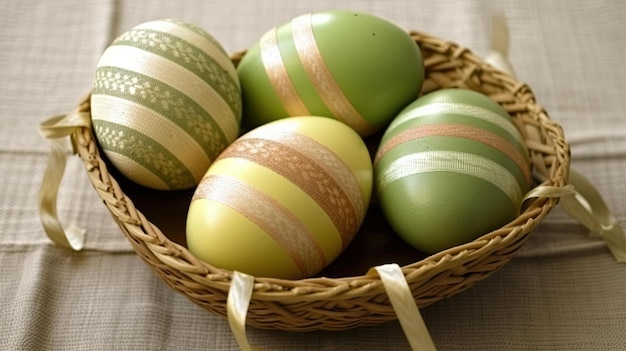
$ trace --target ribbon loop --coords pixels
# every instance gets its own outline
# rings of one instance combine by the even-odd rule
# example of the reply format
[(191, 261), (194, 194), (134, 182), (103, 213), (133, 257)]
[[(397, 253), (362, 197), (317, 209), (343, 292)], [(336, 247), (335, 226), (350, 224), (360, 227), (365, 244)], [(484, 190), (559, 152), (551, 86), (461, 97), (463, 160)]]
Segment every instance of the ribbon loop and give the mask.
[(378, 274), (380, 278), (405, 335), (413, 351), (435, 351), (436, 349), (433, 341), (418, 309), (409, 286), (400, 267), (396, 263), (377, 266), (371, 269), (367, 274)]
[(254, 351), (258, 349), (251, 346), (246, 335), (246, 318), (253, 291), (254, 283), (254, 277), (240, 272), (234, 271), (227, 299), (227, 318), (232, 332), (239, 346), (242, 351)]
[(40, 219), (44, 230), (54, 244), (77, 251), (82, 249), (85, 241), (86, 231), (74, 225), (64, 228), (59, 219), (57, 212), (57, 201), (59, 188), (65, 169), (67, 161), (66, 145), (61, 139), (71, 135), (77, 128), (90, 126), (90, 118), (88, 113), (76, 111), (67, 115), (55, 116), (44, 121), (39, 126), (39, 133), (50, 142), (50, 157), (43, 177), (38, 199)]
[(590, 181), (576, 171), (571, 169), (569, 175), (569, 182), (574, 186), (576, 190), (575, 194), (561, 198), (561, 204), (564, 210), (573, 218), (577, 220), (593, 233), (603, 238), (614, 257), (619, 262), (626, 263), (626, 235), (613, 214), (609, 209), (600, 194)]
[[(569, 173), (568, 184), (564, 187), (539, 186), (531, 190), (524, 198), (522, 206), (527, 199), (539, 197), (560, 198), (560, 203), (565, 212), (582, 224), (593, 233), (603, 238), (612, 254), (617, 261), (626, 263), (626, 235), (614, 216), (592, 183), (575, 170), (570, 168)], [(495, 67), (514, 76), (514, 72), (511, 64), (507, 57), (509, 44), (508, 29), (505, 18), (497, 16), (492, 18), (492, 51), (486, 56), (485, 61)]]
[(493, 66), (515, 77), (515, 73), (511, 62), (507, 59), (509, 51), (509, 33), (506, 19), (502, 16), (493, 16), (491, 23), (491, 50), (485, 59), (485, 61), (489, 63)]
[(88, 112), (82, 112), (76, 111), (67, 115), (60, 115), (52, 117), (44, 121), (39, 124), (39, 131), (42, 136), (47, 139), (56, 139), (70, 136), (78, 127), (90, 127), (90, 116)]

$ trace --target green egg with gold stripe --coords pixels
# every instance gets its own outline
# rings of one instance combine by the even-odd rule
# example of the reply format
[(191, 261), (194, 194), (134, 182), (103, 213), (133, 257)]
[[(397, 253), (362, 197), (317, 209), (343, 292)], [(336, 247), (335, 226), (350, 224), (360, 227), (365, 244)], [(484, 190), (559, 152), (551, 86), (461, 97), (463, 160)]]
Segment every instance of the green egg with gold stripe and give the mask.
[(368, 149), (359, 135), (345, 124), (329, 117), (296, 117), (274, 121), (249, 131), (225, 149), (211, 166), (195, 191), (188, 212), (186, 229), (187, 245), (194, 256), (216, 267), (239, 271), (256, 276), (290, 279), (300, 279), (313, 276), (333, 261), (349, 244), (360, 228), (369, 204), (373, 185), (372, 165)]
[(237, 67), (242, 86), (244, 105), (243, 125), (252, 128), (278, 119), (293, 116), (313, 115), (330, 117), (346, 123), (362, 136), (370, 135), (384, 128), (399, 111), (418, 96), (424, 77), (423, 59), (419, 48), (406, 31), (385, 19), (361, 12), (335, 10), (303, 14), (280, 26), (272, 29), (263, 35), (258, 43), (249, 49)]
[(523, 137), (506, 111), (497, 103), (486, 95), (466, 89), (443, 89), (422, 96), (409, 105), (399, 113), (385, 131), (374, 160), (375, 187), (381, 209), (390, 225), (401, 238), (414, 247), (426, 253), (435, 253), (473, 240), (482, 235), (501, 227), (516, 218), (523, 197), (530, 187), (531, 177), (531, 168), (528, 154)]
[(108, 161), (123, 175), (141, 185), (158, 190), (179, 190), (196, 186), (212, 162), (224, 148), (235, 140), (239, 133), (242, 112), (241, 89), (236, 69), (221, 44), (203, 29), (191, 23), (179, 20), (163, 19), (140, 24), (117, 37), (105, 50), (97, 65), (94, 85), (91, 97), (91, 115), (95, 136)]

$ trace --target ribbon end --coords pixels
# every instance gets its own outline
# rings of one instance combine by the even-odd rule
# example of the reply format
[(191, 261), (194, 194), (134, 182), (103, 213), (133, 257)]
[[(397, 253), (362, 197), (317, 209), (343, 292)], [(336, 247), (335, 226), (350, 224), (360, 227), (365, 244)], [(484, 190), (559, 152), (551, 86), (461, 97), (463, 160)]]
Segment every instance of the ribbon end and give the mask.
[(227, 318), (232, 332), (239, 346), (242, 351), (255, 351), (256, 349), (249, 342), (246, 333), (246, 318), (253, 291), (254, 287), (254, 277), (234, 270), (233, 277), (227, 299)]
[[(67, 159), (67, 144), (61, 139), (73, 134), (79, 127), (88, 127), (90, 123), (90, 117), (88, 112), (75, 112), (68, 115), (55, 116), (46, 120), (39, 124), (39, 131), (42, 136), (50, 141), (50, 157), (42, 181), (39, 193), (39, 214), (45, 232), (55, 244), (77, 251), (82, 251), (87, 231), (72, 224), (64, 229), (57, 215), (56, 202), (61, 181), (65, 170)], [(75, 145), (72, 144), (75, 152)]]
[(84, 247), (86, 236), (87, 230), (72, 224), (65, 230), (67, 241), (71, 249), (75, 251), (81, 251)]
[(626, 234), (616, 221), (609, 226), (602, 225), (599, 233), (606, 243), (615, 260), (621, 263), (626, 263)]
[(506, 18), (502, 13), (498, 15), (492, 16), (491, 21), (491, 50), (499, 52), (504, 56), (508, 56), (509, 48), (509, 31)]
[(515, 73), (512, 65), (508, 59), (509, 45), (509, 32), (507, 22), (504, 15), (497, 15), (492, 17), (491, 22), (491, 52), (485, 57), (485, 61), (492, 66), (509, 74), (515, 77)]

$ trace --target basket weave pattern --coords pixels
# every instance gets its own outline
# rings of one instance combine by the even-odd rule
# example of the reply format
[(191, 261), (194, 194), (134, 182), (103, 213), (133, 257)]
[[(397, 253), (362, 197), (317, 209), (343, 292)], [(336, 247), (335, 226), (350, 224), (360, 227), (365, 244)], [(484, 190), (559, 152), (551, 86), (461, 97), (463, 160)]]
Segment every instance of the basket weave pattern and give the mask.
[[(507, 110), (524, 136), (534, 170), (535, 184), (564, 187), (567, 183), (570, 154), (561, 127), (550, 119), (544, 109), (538, 105), (530, 88), (486, 64), (469, 50), (458, 45), (420, 32), (410, 32), (411, 36), (422, 50), (426, 71), (423, 93), (443, 88), (458, 87), (480, 91), (490, 96)], [(326, 330), (343, 330), (359, 326), (379, 324), (396, 318), (380, 280), (375, 274), (338, 278), (313, 278), (301, 280), (286, 280), (256, 277), (247, 319), (248, 325), (259, 328), (295, 331)], [(173, 242), (138, 210), (109, 171), (90, 128), (80, 128), (72, 136), (74, 146), (83, 161), (91, 183), (138, 254), (168, 286), (185, 295), (196, 304), (218, 315), (226, 315), (226, 300), (233, 272), (209, 265), (197, 259), (184, 247)], [(508, 262), (527, 239), (529, 234), (557, 203), (557, 198), (540, 198), (529, 201), (523, 212), (512, 222), (469, 243), (448, 249), (402, 268), (417, 304), (421, 308), (462, 291), (489, 276)], [(78, 106), (79, 111), (90, 112), (88, 97)], [(233, 54), (232, 61), (237, 64), (245, 52)]]

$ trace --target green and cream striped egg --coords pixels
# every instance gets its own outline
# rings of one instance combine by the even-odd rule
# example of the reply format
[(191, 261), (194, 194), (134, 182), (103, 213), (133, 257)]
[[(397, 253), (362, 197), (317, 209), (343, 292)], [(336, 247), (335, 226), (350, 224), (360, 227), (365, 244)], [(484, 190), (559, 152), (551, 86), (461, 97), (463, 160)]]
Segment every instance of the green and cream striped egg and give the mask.
[(91, 97), (91, 113), (95, 136), (106, 157), (118, 171), (131, 180), (146, 187), (163, 190), (173, 190), (189, 188), (197, 185), (212, 162), (224, 148), (235, 140), (239, 133), (242, 106), (240, 85), (235, 68), (221, 44), (204, 30), (190, 23), (177, 20), (157, 20), (138, 25), (116, 38), (104, 52), (97, 65), (95, 81)]
[(516, 217), (523, 197), (530, 185), (531, 167), (524, 139), (505, 110), (486, 95), (465, 89), (444, 89), (424, 95), (408, 106), (396, 117), (385, 132), (374, 160), (375, 185), (380, 205), (385, 217), (395, 232), (410, 245), (426, 253), (433, 253), (471, 241), (478, 237), (504, 225)]
[(362, 136), (370, 135), (384, 128), (399, 111), (418, 96), (424, 77), (423, 59), (420, 50), (408, 33), (389, 21), (370, 14), (350, 11), (332, 10), (301, 15), (284, 24), (265, 33), (257, 44), (250, 48), (238, 66), (244, 101), (243, 126), (255, 127), (276, 119), (294, 116), (314, 115), (334, 118), (348, 124)]
[(299, 279), (315, 275), (331, 262), (345, 249), (359, 229), (368, 207), (373, 184), (372, 164), (367, 147), (356, 132), (341, 122), (325, 117), (293, 117), (272, 122), (256, 128), (239, 138), (226, 149), (211, 166), (196, 190), (189, 208), (186, 229), (188, 249), (197, 257), (217, 267), (239, 271), (257, 276), (291, 279)]

